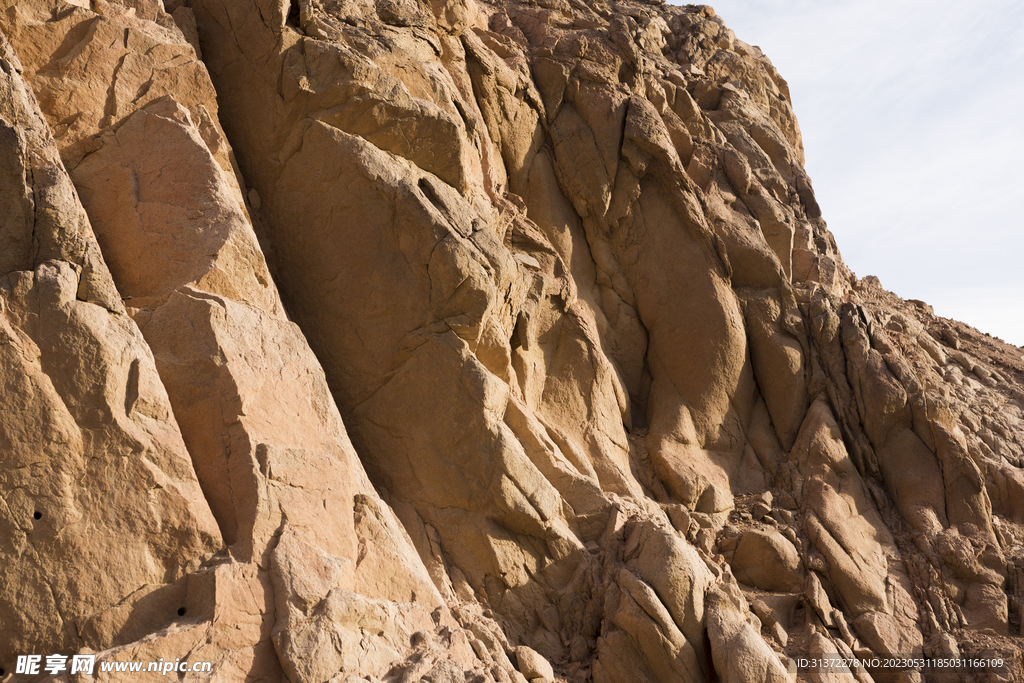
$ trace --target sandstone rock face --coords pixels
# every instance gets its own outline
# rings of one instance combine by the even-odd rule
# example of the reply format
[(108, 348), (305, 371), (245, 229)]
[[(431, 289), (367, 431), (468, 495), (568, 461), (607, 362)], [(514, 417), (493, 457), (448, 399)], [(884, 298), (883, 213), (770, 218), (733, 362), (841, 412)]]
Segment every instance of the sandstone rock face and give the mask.
[(710, 7), (631, 2), (207, 0), (0, 0), (0, 395), (0, 680), (19, 680), (17, 654), (95, 653), (99, 662), (205, 660), (218, 681), (671, 681), (916, 680), (917, 671), (797, 669), (799, 656), (1004, 656), (1002, 669), (942, 671), (943, 680), (1011, 680), (1024, 675), (1020, 636), (1024, 575), (1024, 356), (1012, 348), (886, 292), (874, 278), (857, 279), (843, 263), (802, 168), (803, 150), (786, 83), (759, 49), (739, 41)]
[[(0, 279), (0, 327), (2, 363), (0, 440), (3, 456), (0, 522), (4, 571), (0, 592), (0, 614), (5, 652), (68, 651), (141, 636), (174, 620), (176, 607), (155, 603), (186, 601), (183, 578), (209, 560), (223, 543), (201, 490), (150, 349), (122, 305), (87, 217), (59, 156), (54, 139), (7, 41), (0, 42), (0, 134), (3, 138), (3, 270)], [(140, 614), (123, 609), (125, 602), (146, 599), (156, 608)]]

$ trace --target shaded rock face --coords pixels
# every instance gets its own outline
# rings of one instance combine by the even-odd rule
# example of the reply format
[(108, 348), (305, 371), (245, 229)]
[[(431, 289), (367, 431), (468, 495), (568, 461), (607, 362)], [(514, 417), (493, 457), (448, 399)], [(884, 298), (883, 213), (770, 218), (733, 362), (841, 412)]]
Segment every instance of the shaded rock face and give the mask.
[[(813, 196), (786, 84), (759, 49), (739, 41), (709, 7), (595, 2), (168, 0), (0, 0), (0, 649), (0, 678), (15, 677), (17, 654), (96, 653), (99, 661), (209, 661), (216, 681), (837, 681), (838, 672), (797, 671), (793, 658), (809, 654), (1006, 657), (1004, 668), (939, 672), (943, 680), (1010, 680), (1024, 675), (1019, 653), (1024, 572), (1024, 356), (1012, 348), (856, 278), (844, 265)], [(862, 669), (842, 674), (862, 681), (914, 680), (912, 673)]]

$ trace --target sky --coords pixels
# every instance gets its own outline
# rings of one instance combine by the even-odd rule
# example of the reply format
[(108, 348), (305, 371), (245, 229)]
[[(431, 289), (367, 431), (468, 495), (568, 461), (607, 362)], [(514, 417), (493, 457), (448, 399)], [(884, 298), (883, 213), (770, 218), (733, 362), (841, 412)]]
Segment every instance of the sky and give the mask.
[(1024, 346), (1024, 4), (1017, 0), (976, 0), (968, 3), (940, 0), (721, 0), (710, 4), (741, 40), (760, 47), (788, 82), (804, 142), (807, 170), (826, 221), (848, 266), (860, 277), (875, 274), (886, 288), (905, 298), (922, 299), (933, 306), (937, 315), (957, 319), (1010, 343)]

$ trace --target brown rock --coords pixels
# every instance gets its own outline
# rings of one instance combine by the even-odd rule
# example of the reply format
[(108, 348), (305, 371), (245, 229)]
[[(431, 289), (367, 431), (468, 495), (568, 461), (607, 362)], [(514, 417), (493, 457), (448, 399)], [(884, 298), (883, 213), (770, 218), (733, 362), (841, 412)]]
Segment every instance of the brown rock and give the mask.
[(828, 596), (823, 587), (820, 580), (815, 572), (808, 572), (805, 585), (805, 594), (808, 602), (824, 625), (828, 627), (834, 627), (835, 625), (833, 616), (834, 612)]
[(860, 683), (866, 683), (873, 680), (862, 667), (855, 667), (849, 663), (852, 658), (834, 641), (818, 633), (814, 633), (811, 639), (809, 650), (810, 658), (824, 663), (823, 665), (810, 667), (808, 678), (816, 683), (838, 683), (854, 680)]
[(921, 652), (923, 641), (919, 631), (915, 629), (913, 625), (897, 617), (877, 612), (870, 612), (862, 615), (853, 622), (854, 629), (863, 640), (867, 646), (880, 655), (911, 655)]
[[(106, 648), (124, 643), (130, 634), (164, 627), (176, 619), (175, 611), (165, 608), (121, 629), (99, 626), (100, 615), (126, 600), (137, 600), (150, 592), (166, 596), (173, 583), (195, 569), (220, 547), (221, 539), (198, 482), (149, 348), (122, 306), (91, 229), (44, 120), (5, 39), (0, 39), (0, 154), (5, 202), (12, 208), (2, 222), (3, 269), (0, 273), (0, 392), (4, 408), (0, 423), (0, 476), (3, 577), (0, 592), (0, 619), (4, 624), (0, 645), (5, 652), (24, 653)], [(104, 572), (88, 571), (102, 559)]]
[(741, 582), (769, 591), (790, 592), (801, 591), (803, 584), (799, 555), (791, 543), (776, 531), (749, 530), (743, 533), (731, 562), (734, 573)]
[(525, 646), (514, 648), (514, 653), (516, 657), (518, 669), (525, 677), (531, 681), (538, 679), (545, 682), (554, 681), (555, 675), (551, 664), (536, 652), (530, 648)]
[(1018, 650), (1024, 450), (1020, 351), (885, 291), (876, 277), (858, 280), (844, 265), (803, 168), (803, 148), (786, 83), (759, 49), (739, 41), (710, 8), (624, 1), (610, 4), (473, 0), (267, 3), (262, 0), (0, 0), (0, 446), (0, 671), (15, 670), (8, 652), (97, 650), (100, 661), (206, 659), (218, 680), (589, 681), (794, 681), (796, 665), (772, 646), (843, 655), (924, 651), (924, 632), (947, 651)]
[(96, 141), (97, 148), (74, 169), (73, 176), (85, 207), (97, 227), (97, 236), (118, 286), (133, 308), (154, 309), (174, 290), (189, 284), (203, 291), (246, 302), (273, 314), (281, 314), (281, 305), (236, 186), (221, 168), (188, 111), (168, 95), (131, 114), (115, 132), (109, 130)]
[(744, 681), (763, 681), (767, 683), (781, 683), (790, 681), (788, 673), (774, 653), (760, 637), (750, 624), (745, 621), (731, 599), (724, 593), (713, 589), (708, 595), (706, 619), (711, 649), (716, 671), (722, 680), (729, 683)]

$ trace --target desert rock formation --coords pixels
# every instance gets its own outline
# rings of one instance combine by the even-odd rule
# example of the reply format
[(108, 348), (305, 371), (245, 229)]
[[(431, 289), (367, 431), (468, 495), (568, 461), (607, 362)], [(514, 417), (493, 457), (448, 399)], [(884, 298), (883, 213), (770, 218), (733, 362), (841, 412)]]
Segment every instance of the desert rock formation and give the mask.
[[(212, 673), (184, 673), (184, 681), (396, 682), (999, 681), (1022, 680), (1021, 601), (1024, 597), (1024, 358), (1021, 351), (899, 298), (846, 268), (815, 200), (786, 83), (759, 49), (737, 39), (710, 7), (596, 0), (0, 0), (0, 680), (40, 680), (15, 673), (17, 654), (96, 654), (98, 661), (211, 661)], [(873, 667), (837, 672), (797, 666), (797, 658), (823, 655), (1006, 658), (1005, 666), (922, 673)], [(55, 672), (54, 680), (121, 680), (99, 670), (92, 676)]]

